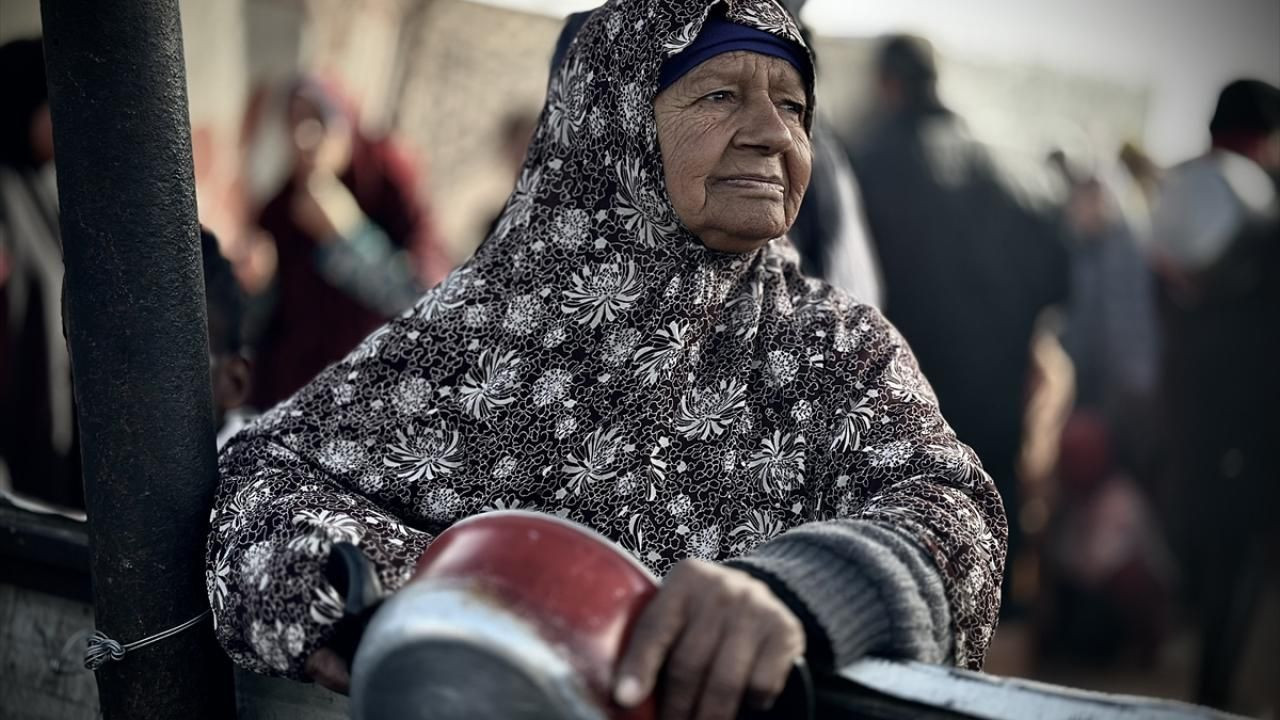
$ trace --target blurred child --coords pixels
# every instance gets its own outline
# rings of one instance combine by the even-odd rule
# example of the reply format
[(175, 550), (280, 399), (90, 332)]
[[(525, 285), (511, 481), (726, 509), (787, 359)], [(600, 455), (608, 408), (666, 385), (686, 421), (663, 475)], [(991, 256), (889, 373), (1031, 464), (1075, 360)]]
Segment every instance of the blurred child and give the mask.
[(220, 251), (217, 239), (211, 232), (201, 227), (202, 252), (210, 350), (210, 366), (218, 449), (243, 427), (252, 415), (245, 407), (251, 388), (250, 367), (243, 353), (241, 330), (243, 311), (243, 295), (229, 263)]

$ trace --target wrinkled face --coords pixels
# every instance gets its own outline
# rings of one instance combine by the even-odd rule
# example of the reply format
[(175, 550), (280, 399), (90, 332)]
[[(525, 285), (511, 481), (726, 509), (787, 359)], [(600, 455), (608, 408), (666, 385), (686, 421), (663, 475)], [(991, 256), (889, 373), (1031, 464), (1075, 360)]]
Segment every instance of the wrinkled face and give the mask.
[(802, 76), (790, 63), (775, 57), (742, 51), (715, 56), (691, 71), (656, 97), (654, 108), (667, 188), (675, 210), (682, 222), (710, 249), (738, 253), (749, 252), (786, 233), (794, 221), (810, 177), (812, 154), (809, 134), (805, 126), (807, 94)]

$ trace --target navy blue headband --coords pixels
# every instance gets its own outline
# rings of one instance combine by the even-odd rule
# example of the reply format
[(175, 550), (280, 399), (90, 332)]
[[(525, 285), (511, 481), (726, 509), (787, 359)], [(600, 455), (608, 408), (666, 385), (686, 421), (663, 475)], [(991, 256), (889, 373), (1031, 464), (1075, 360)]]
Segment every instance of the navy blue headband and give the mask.
[(711, 17), (705, 23), (700, 33), (693, 43), (679, 53), (667, 59), (661, 68), (658, 89), (660, 93), (700, 64), (718, 55), (735, 51), (748, 51), (779, 58), (788, 62), (800, 73), (811, 89), (814, 82), (814, 74), (808, 54), (800, 45), (759, 29), (743, 26), (720, 17)]

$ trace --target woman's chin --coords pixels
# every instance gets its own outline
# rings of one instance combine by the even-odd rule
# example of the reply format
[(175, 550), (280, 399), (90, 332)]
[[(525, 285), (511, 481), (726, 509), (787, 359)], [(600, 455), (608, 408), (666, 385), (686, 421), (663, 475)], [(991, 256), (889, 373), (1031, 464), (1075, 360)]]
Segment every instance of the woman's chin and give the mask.
[(704, 246), (711, 250), (720, 252), (741, 254), (753, 252), (767, 244), (772, 240), (785, 234), (787, 228), (781, 224), (768, 223), (707, 232), (700, 236)]

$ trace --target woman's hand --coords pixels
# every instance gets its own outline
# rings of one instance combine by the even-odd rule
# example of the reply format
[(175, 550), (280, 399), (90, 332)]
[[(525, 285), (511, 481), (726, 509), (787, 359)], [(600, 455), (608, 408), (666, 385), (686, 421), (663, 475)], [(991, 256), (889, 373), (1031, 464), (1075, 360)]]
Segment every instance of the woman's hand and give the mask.
[(805, 637), (801, 621), (762, 583), (745, 573), (704, 561), (685, 560), (668, 574), (659, 593), (640, 616), (626, 653), (620, 663), (614, 687), (615, 701), (627, 708), (637, 705), (652, 693), (665, 665), (664, 690), (659, 702), (662, 720), (732, 720), (743, 703), (762, 709), (771, 706), (784, 687), (793, 662), (805, 653)]
[(338, 239), (343, 231), (348, 231), (356, 226), (364, 216), (355, 198), (337, 176), (317, 171), (297, 187), (291, 201), (291, 212), (294, 222), (319, 244), (327, 244)]

